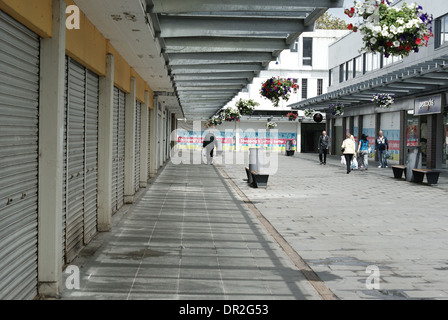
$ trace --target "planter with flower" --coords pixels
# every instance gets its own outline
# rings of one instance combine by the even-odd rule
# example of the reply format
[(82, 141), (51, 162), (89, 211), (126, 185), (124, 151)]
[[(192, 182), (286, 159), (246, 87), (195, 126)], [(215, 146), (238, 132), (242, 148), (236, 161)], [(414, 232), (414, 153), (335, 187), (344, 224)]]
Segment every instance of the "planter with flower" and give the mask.
[(269, 129), (273, 129), (278, 126), (277, 125), (276, 123), (272, 121), (268, 121), (266, 125), (266, 128)]
[(229, 122), (232, 121), (240, 121), (241, 115), (239, 111), (236, 107), (228, 107), (228, 108), (224, 110), (224, 120)]
[(315, 115), (315, 110), (313, 109), (308, 108), (310, 109), (305, 109), (304, 112), (305, 117), (308, 118), (313, 118), (314, 113)]
[(290, 112), (286, 114), (286, 116), (289, 120), (290, 121), (294, 121), (296, 120), (298, 116), (297, 113), (291, 112)]
[(330, 104), (329, 107), (331, 112), (333, 116), (342, 116), (344, 113), (344, 105), (341, 103), (337, 103), (335, 104)]
[(361, 49), (370, 52), (378, 52), (386, 57), (393, 56), (407, 57), (411, 52), (418, 52), (420, 47), (427, 46), (430, 38), (434, 36), (432, 29), (433, 16), (423, 12), (423, 8), (416, 3), (408, 4), (404, 2), (401, 7), (395, 6), (391, 6), (391, 1), (385, 0), (365, 0), (361, 1), (355, 1), (355, 6), (344, 11), (350, 17), (358, 16), (364, 20), (358, 27), (352, 23), (348, 25), (348, 29), (355, 32), (360, 31), (363, 37), (364, 47)]
[(264, 82), (260, 90), (260, 95), (269, 100), (273, 103), (275, 107), (279, 106), (280, 99), (287, 101), (289, 100), (291, 92), (296, 92), (299, 87), (293, 79), (287, 78), (288, 79), (277, 77), (278, 78), (272, 77)]
[(394, 105), (395, 100), (393, 96), (389, 94), (379, 93), (376, 94), (372, 96), (371, 102), (374, 102), (378, 107), (383, 108), (390, 108), (393, 103)]
[(223, 124), (222, 123), (223, 120), (222, 117), (218, 115), (215, 115), (211, 117), (205, 125), (206, 128), (218, 126), (217, 125)]
[(256, 106), (259, 106), (259, 103), (251, 99), (247, 100), (241, 99), (235, 105), (236, 107), (239, 111), (241, 115), (252, 115), (253, 111), (254, 111)]

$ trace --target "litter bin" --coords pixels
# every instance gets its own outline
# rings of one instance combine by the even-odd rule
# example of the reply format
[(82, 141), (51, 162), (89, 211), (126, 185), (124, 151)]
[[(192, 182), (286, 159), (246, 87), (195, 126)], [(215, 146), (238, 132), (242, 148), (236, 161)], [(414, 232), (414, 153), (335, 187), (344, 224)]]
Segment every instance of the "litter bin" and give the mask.
[(421, 146), (410, 146), (408, 147), (407, 148), (407, 154), (406, 167), (407, 165), (406, 171), (406, 180), (409, 181), (414, 181), (413, 173), (412, 170), (415, 169), (422, 168), (422, 157)]
[(293, 144), (292, 140), (286, 140), (285, 144), (285, 148), (286, 156), (292, 156), (294, 155)]
[(247, 174), (248, 178), (248, 182), (251, 183), (253, 182), (251, 174), (250, 174), (252, 171), (259, 172), (263, 171), (263, 160), (264, 162), (263, 155), (263, 150), (259, 148), (249, 148), (249, 165)]

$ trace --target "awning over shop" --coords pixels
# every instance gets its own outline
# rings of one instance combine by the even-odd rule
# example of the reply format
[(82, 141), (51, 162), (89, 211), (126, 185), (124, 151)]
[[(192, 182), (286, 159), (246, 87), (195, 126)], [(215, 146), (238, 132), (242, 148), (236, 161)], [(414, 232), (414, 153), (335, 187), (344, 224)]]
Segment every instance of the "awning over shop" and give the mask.
[(186, 118), (208, 118), (228, 103), (280, 54), (281, 50), (288, 49), (303, 32), (313, 30), (315, 21), (329, 8), (343, 7), (343, 0), (279, 0), (274, 2), (266, 0), (249, 1), (231, 0), (170, 0), (146, 0), (148, 20), (155, 38), (159, 43), (174, 89)]
[(365, 81), (361, 81), (329, 93), (289, 105), (292, 109), (301, 110), (310, 108), (319, 111), (324, 112), (329, 109), (329, 105), (335, 103), (343, 103), (345, 108), (355, 107), (363, 104), (370, 103), (373, 95), (377, 93), (384, 93), (394, 95), (395, 99), (406, 97), (412, 97), (432, 94), (448, 88), (448, 54), (443, 56), (410, 66), (393, 71)]

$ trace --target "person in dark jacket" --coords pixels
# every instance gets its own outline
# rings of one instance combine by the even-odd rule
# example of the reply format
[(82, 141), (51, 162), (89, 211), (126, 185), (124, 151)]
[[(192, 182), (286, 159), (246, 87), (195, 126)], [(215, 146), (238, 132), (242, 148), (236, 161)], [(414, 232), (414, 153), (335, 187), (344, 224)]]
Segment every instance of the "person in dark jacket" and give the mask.
[(378, 154), (379, 164), (378, 168), (388, 168), (386, 154), (389, 149), (388, 139), (383, 135), (383, 131), (379, 131), (379, 134), (375, 141), (375, 150)]
[(326, 165), (326, 158), (328, 153), (329, 145), (329, 138), (327, 135), (326, 131), (323, 131), (321, 136), (320, 136), (318, 145), (319, 155), (320, 164), (322, 165)]
[(217, 143), (217, 142), (216, 138), (212, 132), (209, 132), (205, 137), (203, 141), (203, 148), (205, 148), (205, 153), (207, 160), (207, 164), (211, 165), (213, 162), (213, 155), (215, 146)]

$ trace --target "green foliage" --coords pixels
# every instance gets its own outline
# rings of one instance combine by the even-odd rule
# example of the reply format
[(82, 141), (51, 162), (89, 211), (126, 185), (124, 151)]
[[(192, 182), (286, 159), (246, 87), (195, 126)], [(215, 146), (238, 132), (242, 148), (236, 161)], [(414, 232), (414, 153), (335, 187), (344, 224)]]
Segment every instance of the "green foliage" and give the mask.
[(344, 20), (334, 16), (327, 12), (325, 12), (315, 23), (315, 29), (336, 30), (346, 30), (347, 28), (347, 24)]

